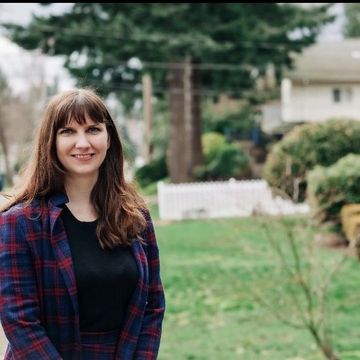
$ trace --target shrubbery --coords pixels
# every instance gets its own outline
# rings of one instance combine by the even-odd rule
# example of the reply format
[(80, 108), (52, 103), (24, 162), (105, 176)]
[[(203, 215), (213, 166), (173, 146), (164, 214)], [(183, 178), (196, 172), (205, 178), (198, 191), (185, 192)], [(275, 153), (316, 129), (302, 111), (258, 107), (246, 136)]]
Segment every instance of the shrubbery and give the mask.
[(135, 178), (141, 187), (144, 187), (156, 181), (158, 181), (164, 178), (168, 175), (165, 156), (162, 156), (161, 158), (154, 160), (138, 169), (135, 173)]
[(256, 118), (258, 115), (258, 111), (256, 107), (252, 105), (246, 104), (248, 105), (242, 105), (240, 109), (230, 112), (226, 114), (217, 114), (212, 111), (207, 114), (205, 112), (203, 121), (204, 131), (207, 133), (220, 133), (226, 135), (228, 139), (250, 139), (253, 128), (257, 126), (256, 122)]
[(304, 201), (306, 192), (306, 172), (317, 165), (328, 166), (334, 163), (339, 159), (350, 153), (360, 153), (360, 121), (341, 119), (333, 119), (322, 123), (301, 125), (296, 127), (292, 130), (280, 141), (272, 148), (267, 158), (264, 169), (264, 177), (268, 182), (272, 186), (280, 189), (296, 201)]
[(233, 177), (238, 179), (251, 177), (251, 172), (249, 158), (242, 148), (235, 142), (231, 143), (227, 143), (223, 135), (216, 133), (205, 133), (202, 137), (202, 141), (205, 163), (203, 166), (197, 167), (195, 174), (196, 179), (201, 181), (210, 180), (225, 180)]
[(354, 204), (348, 204), (343, 206), (340, 213), (341, 222), (342, 226), (342, 230), (346, 238), (349, 242), (351, 247), (356, 249), (358, 258), (360, 254), (359, 249), (360, 251), (359, 245), (360, 246), (359, 240), (360, 240), (359, 236), (360, 232), (360, 206), (359, 202)]
[(201, 140), (203, 153), (206, 164), (207, 163), (211, 162), (217, 155), (217, 154), (225, 144), (226, 142), (225, 136), (219, 133), (215, 132), (210, 132), (202, 135)]
[(342, 207), (347, 204), (360, 203), (360, 155), (349, 154), (329, 167), (317, 166), (307, 174), (308, 182), (307, 199), (312, 211), (314, 219), (319, 223), (330, 222), (336, 225), (340, 226), (340, 215)]

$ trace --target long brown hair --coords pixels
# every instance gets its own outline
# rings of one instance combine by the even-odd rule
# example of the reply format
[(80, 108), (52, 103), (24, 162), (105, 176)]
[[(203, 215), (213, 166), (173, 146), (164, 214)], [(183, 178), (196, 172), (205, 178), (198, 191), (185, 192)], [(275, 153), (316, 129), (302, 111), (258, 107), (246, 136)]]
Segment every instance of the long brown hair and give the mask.
[(60, 191), (64, 191), (64, 177), (65, 171), (56, 154), (56, 136), (58, 129), (66, 126), (71, 121), (75, 121), (80, 124), (86, 123), (86, 116), (90, 117), (94, 122), (105, 123), (110, 140), (110, 144), (106, 157), (99, 170), (99, 176), (91, 194), (91, 201), (98, 215), (97, 234), (100, 245), (104, 248), (112, 248), (118, 245), (129, 245), (134, 237), (140, 234), (147, 224), (142, 211), (145, 207), (145, 203), (132, 184), (126, 182), (124, 175), (124, 159), (122, 145), (114, 123), (102, 99), (92, 89), (73, 89), (61, 93), (53, 97), (45, 110), (34, 145), (32, 155), (26, 167), (22, 173), (22, 183), (15, 189), (15, 193), (5, 205), (2, 210), (6, 209), (19, 202), (25, 202), (28, 206), (35, 198), (45, 197)]

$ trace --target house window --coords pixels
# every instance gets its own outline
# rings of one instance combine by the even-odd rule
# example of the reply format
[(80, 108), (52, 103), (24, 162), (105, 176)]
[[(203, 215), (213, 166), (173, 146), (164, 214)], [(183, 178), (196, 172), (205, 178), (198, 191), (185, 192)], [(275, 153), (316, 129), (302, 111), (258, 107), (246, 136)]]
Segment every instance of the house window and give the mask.
[(333, 88), (332, 93), (333, 102), (336, 103), (350, 103), (352, 100), (352, 88), (348, 87), (340, 87), (338, 88)]
[(340, 89), (338, 88), (334, 88), (333, 91), (333, 102), (338, 103), (340, 102)]

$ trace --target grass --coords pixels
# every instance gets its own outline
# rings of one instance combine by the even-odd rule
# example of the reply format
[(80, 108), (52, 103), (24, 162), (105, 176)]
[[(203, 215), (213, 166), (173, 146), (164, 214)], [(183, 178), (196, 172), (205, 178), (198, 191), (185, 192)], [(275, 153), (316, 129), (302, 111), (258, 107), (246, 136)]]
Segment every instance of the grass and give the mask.
[[(295, 312), (289, 293), (298, 292), (296, 286), (290, 281), (270, 244), (259, 219), (255, 218), (241, 219), (199, 220), (175, 222), (164, 226), (155, 220), (155, 225), (161, 257), (161, 271), (166, 295), (167, 305), (159, 360), (222, 360), (235, 359), (258, 360), (319, 360), (323, 358), (307, 331), (291, 328), (277, 320), (271, 310), (256, 302), (253, 292), (259, 293), (289, 319), (295, 318)], [(360, 322), (360, 293), (357, 289), (360, 281), (360, 275), (357, 260), (348, 257), (329, 288), (329, 303), (332, 322), (332, 337), (341, 359), (351, 360), (360, 359), (359, 331), (357, 326)], [(316, 284), (321, 275), (326, 275), (341, 257), (339, 251), (316, 247), (314, 256), (319, 266), (311, 280)], [(297, 235), (297, 240), (302, 244), (313, 243), (313, 229), (306, 231), (306, 218), (293, 218), (286, 221)], [(270, 226), (272, 236), (281, 246), (291, 263), (290, 251), (287, 246), (285, 230), (279, 219), (261, 219)], [(156, 206), (150, 209), (157, 220)], [(301, 247), (300, 251), (304, 253), (308, 247)], [(308, 262), (303, 265), (308, 268)]]

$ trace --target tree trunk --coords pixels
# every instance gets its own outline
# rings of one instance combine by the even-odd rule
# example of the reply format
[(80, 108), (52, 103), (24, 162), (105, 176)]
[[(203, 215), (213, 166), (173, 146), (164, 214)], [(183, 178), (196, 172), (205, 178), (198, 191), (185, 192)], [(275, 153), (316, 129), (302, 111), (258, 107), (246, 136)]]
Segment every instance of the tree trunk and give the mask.
[(184, 69), (176, 64), (170, 63), (169, 66), (167, 79), (170, 93), (170, 127), (169, 142), (167, 152), (167, 165), (171, 181), (174, 183), (186, 182), (188, 180), (186, 166), (186, 160), (183, 155), (183, 151), (186, 145), (184, 123), (184, 104), (183, 77)]
[(192, 143), (193, 154), (191, 168), (193, 173), (194, 168), (203, 164), (203, 154), (201, 141), (202, 129), (202, 114), (201, 107), (202, 103), (201, 98), (201, 82), (200, 71), (195, 68), (192, 73), (193, 74), (192, 78), (193, 98), (192, 105), (193, 103), (192, 114), (192, 119), (193, 121), (192, 126), (193, 130)]
[(170, 63), (168, 73), (168, 82), (170, 93), (170, 110), (171, 115), (170, 126), (170, 135), (167, 156), (167, 165), (172, 183), (188, 182), (194, 180), (193, 174), (195, 166), (202, 164), (201, 129), (201, 117), (200, 78), (197, 73), (193, 71), (191, 64), (191, 59), (187, 58), (183, 66)]
[(150, 74), (145, 74), (142, 79), (143, 85), (143, 108), (144, 128), (145, 132), (144, 141), (145, 143), (144, 148), (144, 152), (145, 158), (147, 163), (151, 162), (152, 158), (152, 121), (153, 123), (152, 114), (152, 80)]

